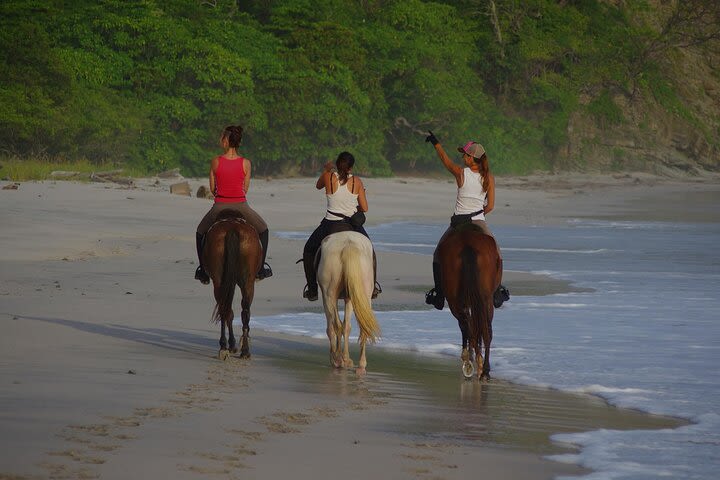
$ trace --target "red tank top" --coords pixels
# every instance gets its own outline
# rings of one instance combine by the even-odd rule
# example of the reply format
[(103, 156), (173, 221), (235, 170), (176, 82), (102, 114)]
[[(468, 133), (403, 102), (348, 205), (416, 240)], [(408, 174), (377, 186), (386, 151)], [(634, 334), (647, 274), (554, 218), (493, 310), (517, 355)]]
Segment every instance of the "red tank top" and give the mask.
[(215, 175), (217, 194), (215, 197), (215, 203), (230, 203), (245, 202), (246, 198), (244, 188), (245, 173), (243, 168), (244, 158), (240, 157), (230, 160), (221, 155), (218, 159), (218, 164)]

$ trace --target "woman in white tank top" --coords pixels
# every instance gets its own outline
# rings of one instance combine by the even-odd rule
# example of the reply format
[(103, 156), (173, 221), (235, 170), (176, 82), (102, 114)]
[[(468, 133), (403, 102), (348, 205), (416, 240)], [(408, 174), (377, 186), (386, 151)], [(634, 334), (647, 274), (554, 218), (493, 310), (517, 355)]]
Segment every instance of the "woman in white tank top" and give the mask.
[[(316, 261), (316, 255), (324, 238), (333, 233), (344, 231), (354, 230), (370, 238), (363, 227), (353, 227), (349, 222), (349, 217), (358, 212), (368, 212), (368, 206), (365, 189), (362, 180), (350, 173), (355, 161), (353, 155), (348, 152), (341, 152), (335, 162), (328, 162), (325, 166), (316, 183), (317, 190), (325, 189), (327, 204), (326, 213), (320, 224), (310, 236), (303, 249), (303, 264), (307, 283), (302, 296), (311, 301), (318, 300), (318, 288), (315, 269)], [(374, 298), (381, 292), (380, 286), (375, 281)], [(373, 250), (374, 268), (376, 263), (375, 255)], [(332, 172), (334, 167), (338, 168), (336, 172)]]
[[(450, 159), (432, 132), (425, 140), (432, 143), (441, 161), (445, 167), (455, 178), (458, 189), (454, 213), (450, 225), (438, 242), (438, 246), (457, 223), (470, 221), (479, 227), (488, 235), (493, 236), (485, 220), (485, 216), (494, 209), (495, 199), (495, 182), (494, 177), (490, 171), (487, 155), (483, 146), (476, 142), (470, 141), (457, 149), (462, 155), (463, 168), (456, 164)], [(439, 310), (443, 310), (445, 299), (440, 287), (440, 268), (437, 257), (437, 246), (433, 255), (433, 269), (434, 287), (426, 295), (426, 303), (434, 305)], [(505, 287), (501, 285), (498, 291), (508, 291)]]

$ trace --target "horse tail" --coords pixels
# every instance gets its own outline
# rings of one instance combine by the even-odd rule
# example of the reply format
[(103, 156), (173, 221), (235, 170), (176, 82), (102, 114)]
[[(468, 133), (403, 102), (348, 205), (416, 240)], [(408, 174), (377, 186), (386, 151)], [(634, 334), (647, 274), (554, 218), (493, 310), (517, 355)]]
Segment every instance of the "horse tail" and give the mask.
[(239, 237), (238, 233), (235, 229), (231, 229), (226, 232), (224, 246), (224, 251), (223, 272), (219, 292), (218, 301), (215, 308), (214, 322), (219, 322), (226, 318), (232, 310), (232, 304), (238, 279), (239, 241)]
[(478, 276), (477, 253), (471, 246), (465, 245), (461, 253), (462, 268), (461, 268), (460, 297), (463, 301), (466, 310), (469, 309), (468, 335), (471, 346), (475, 347), (480, 345), (480, 337), (484, 332), (487, 327), (487, 322), (484, 321), (486, 308), (487, 307), (479, 291), (480, 285), (480, 280)]
[[(360, 328), (359, 340), (362, 342), (369, 340), (373, 343), (381, 334), (380, 328), (371, 306), (369, 296), (364, 287), (362, 263), (362, 257), (361, 252), (357, 245), (350, 244), (342, 251), (341, 258), (342, 262), (345, 266), (346, 291), (354, 308), (356, 318)], [(372, 269), (372, 261), (370, 261), (369, 269)]]

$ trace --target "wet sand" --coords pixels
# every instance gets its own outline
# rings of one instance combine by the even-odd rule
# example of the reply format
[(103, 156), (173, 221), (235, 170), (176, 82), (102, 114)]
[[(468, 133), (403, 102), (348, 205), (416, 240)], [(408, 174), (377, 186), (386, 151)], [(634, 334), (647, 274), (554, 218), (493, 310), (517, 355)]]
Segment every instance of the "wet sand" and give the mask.
[[(210, 205), (208, 201), (170, 195), (165, 184), (151, 179), (134, 189), (60, 182), (22, 183), (17, 191), (0, 191), (0, 327), (0, 478), (146, 478), (152, 476), (183, 478), (315, 478), (332, 472), (353, 478), (466, 478), (479, 472), (490, 478), (546, 478), (583, 471), (542, 458), (572, 447), (550, 442), (550, 434), (604, 428), (668, 428), (682, 422), (611, 407), (594, 397), (521, 386), (495, 379), (487, 384), (462, 380), (454, 360), (369, 349), (370, 373), (365, 377), (329, 368), (326, 342), (252, 330), (252, 360), (216, 360), (218, 328), (208, 322), (213, 306), (210, 289), (191, 279), (194, 268), (194, 227)], [(538, 224), (609, 215), (651, 218), (657, 209), (649, 201), (671, 190), (678, 195), (718, 195), (717, 183), (680, 183), (642, 177), (639, 184), (631, 178), (589, 183), (585, 179), (563, 180), (567, 185), (544, 189), (518, 179), (506, 179), (493, 221), (508, 224)], [(418, 221), (443, 222), (451, 209), (453, 185), (427, 179), (367, 179), (371, 223), (406, 219), (411, 211)], [(309, 179), (254, 181), (250, 199), (274, 230), (308, 230), (315, 227), (325, 203)], [(299, 257), (303, 242), (272, 238), (269, 256), (276, 276), (258, 284), (253, 310), (254, 316), (296, 311), (318, 311), (322, 306), (301, 301), (302, 269), (293, 262)], [(380, 280), (385, 290), (373, 307), (377, 309), (423, 309), (422, 293), (430, 284), (429, 258), (381, 252)], [(575, 287), (522, 272), (506, 272), (505, 281), (515, 295), (556, 293)]]

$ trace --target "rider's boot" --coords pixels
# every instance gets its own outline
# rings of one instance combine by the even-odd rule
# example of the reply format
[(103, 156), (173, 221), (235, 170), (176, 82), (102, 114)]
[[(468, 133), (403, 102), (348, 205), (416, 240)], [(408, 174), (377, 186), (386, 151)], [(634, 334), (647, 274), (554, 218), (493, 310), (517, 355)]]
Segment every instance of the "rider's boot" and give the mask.
[(309, 253), (304, 255), (303, 260), (303, 266), (307, 283), (303, 291), (303, 298), (307, 298), (310, 301), (316, 301), (318, 298), (318, 286), (316, 278), (315, 265), (314, 267), (315, 260), (313, 255), (312, 257)]
[(510, 300), (510, 292), (505, 286), (501, 284), (494, 293), (493, 298), (493, 303), (495, 308), (500, 308), (504, 302)]
[(205, 271), (202, 264), (202, 254), (204, 245), (205, 235), (198, 232), (196, 232), (196, 247), (198, 258), (199, 264), (195, 272), (195, 279), (206, 285), (209, 284), (210, 280), (209, 276)]
[(271, 277), (273, 274), (271, 267), (266, 262), (267, 252), (269, 240), (269, 230), (267, 229), (259, 234), (261, 244), (263, 251), (262, 265), (256, 276), (257, 280), (262, 280), (266, 278)]
[(434, 288), (426, 293), (426, 303), (434, 306), (436, 309), (441, 310), (444, 308), (445, 300), (440, 284), (440, 265), (436, 262), (432, 263), (433, 268)]
[(382, 293), (382, 289), (380, 285), (377, 281), (377, 262), (376, 255), (374, 249), (373, 250), (373, 267), (374, 281), (374, 285), (372, 294), (371, 298), (376, 299), (379, 294)]

